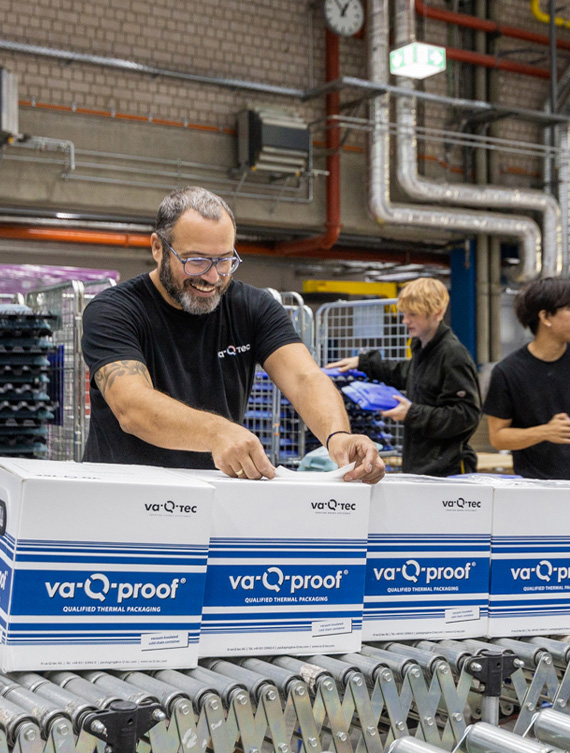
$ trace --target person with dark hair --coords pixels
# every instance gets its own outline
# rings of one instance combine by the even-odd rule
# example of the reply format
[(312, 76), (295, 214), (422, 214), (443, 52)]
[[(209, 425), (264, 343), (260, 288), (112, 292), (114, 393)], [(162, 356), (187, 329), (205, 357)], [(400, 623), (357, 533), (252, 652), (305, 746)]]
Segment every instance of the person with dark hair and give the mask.
[(203, 188), (189, 187), (173, 192), (162, 201), (150, 242), (156, 268), (151, 272), (126, 281), (97, 295), (86, 307), (83, 318), (83, 353), (90, 370), (91, 416), (84, 461), (194, 468), (217, 468), (233, 478), (273, 478), (276, 473), (259, 439), (242, 425), (257, 363), (261, 364), (340, 467), (354, 461), (357, 466), (343, 477), (345, 481), (377, 482), (384, 474), (384, 465), (373, 442), (367, 436), (353, 435), (341, 397), (329, 378), (322, 373), (294, 329), (284, 308), (268, 293), (232, 278), (242, 260), (235, 249), (236, 223), (229, 206), (221, 198)]
[(490, 442), (497, 450), (512, 450), (514, 472), (522, 477), (553, 479), (570, 479), (570, 347), (570, 279), (543, 278), (530, 283), (520, 290), (515, 297), (514, 309), (519, 322), (535, 335), (532, 341), (508, 356), (494, 367), (483, 409), (488, 418)]

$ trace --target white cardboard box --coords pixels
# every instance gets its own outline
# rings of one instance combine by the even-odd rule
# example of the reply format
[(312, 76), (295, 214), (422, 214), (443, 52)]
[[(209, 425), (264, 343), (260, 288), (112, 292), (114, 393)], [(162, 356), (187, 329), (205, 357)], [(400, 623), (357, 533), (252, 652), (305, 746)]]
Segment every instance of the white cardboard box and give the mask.
[(469, 484), (460, 481), (404, 474), (387, 477), (372, 489), (363, 629), (363, 640), (458, 638), (484, 636), (487, 630), (492, 490), (489, 486)]
[(489, 482), (494, 488), (489, 626), (489, 636), (518, 636), (544, 634), (568, 634), (570, 630), (570, 481), (510, 480), (495, 479)]
[(196, 663), (207, 556), (213, 488), (196, 479), (185, 479), (160, 468), (0, 458), (0, 666), (2, 671), (59, 669), (195, 667)]
[(199, 651), (200, 656), (219, 656), (350, 652), (360, 650), (370, 487), (364, 484), (322, 480), (327, 474), (298, 472), (294, 478), (251, 481), (229, 478), (218, 472), (190, 472), (212, 483), (216, 490)]

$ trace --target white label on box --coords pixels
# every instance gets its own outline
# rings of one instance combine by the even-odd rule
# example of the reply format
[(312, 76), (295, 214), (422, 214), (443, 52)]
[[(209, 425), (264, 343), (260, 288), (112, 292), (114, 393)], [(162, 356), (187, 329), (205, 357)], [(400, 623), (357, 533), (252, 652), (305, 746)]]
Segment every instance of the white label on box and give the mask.
[(168, 649), (177, 648), (184, 648), (188, 646), (188, 633), (184, 631), (172, 632), (150, 633), (141, 635), (141, 647), (143, 651)]
[(348, 634), (352, 632), (352, 622), (351, 618), (347, 618), (343, 619), (328, 620), (314, 621), (312, 623), (312, 636), (335, 635)]
[(445, 623), (456, 622), (471, 621), (480, 619), (480, 609), (478, 606), (468, 607), (462, 606), (464, 607), (450, 608), (445, 610)]

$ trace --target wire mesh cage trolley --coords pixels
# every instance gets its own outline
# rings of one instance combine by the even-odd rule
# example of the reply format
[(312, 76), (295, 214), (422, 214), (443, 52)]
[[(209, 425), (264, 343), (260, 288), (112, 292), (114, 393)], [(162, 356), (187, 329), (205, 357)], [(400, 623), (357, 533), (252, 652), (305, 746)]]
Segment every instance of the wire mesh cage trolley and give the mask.
[(72, 280), (29, 292), (26, 297), (27, 304), (34, 309), (46, 310), (55, 317), (52, 336), (55, 349), (51, 356), (52, 366), (50, 373), (50, 394), (56, 407), (54, 421), (49, 425), (48, 444), (48, 457), (52, 460), (81, 460), (88, 427), (89, 409), (89, 373), (82, 356), (81, 343), (83, 310), (89, 301), (100, 291), (115, 284), (114, 280), (107, 278), (101, 280), (87, 281)]
[[(396, 309), (397, 299), (376, 299), (356, 301), (339, 301), (322, 305), (316, 312), (315, 323), (315, 357), (320, 366), (348, 357), (356, 356), (368, 350), (378, 350), (385, 359), (402, 360), (410, 357), (407, 331), (402, 322), (402, 316)], [(359, 410), (357, 406), (345, 399), (353, 430), (370, 435), (383, 446), (382, 455), (394, 458), (394, 470), (398, 466), (403, 440), (403, 427), (397, 422)]]

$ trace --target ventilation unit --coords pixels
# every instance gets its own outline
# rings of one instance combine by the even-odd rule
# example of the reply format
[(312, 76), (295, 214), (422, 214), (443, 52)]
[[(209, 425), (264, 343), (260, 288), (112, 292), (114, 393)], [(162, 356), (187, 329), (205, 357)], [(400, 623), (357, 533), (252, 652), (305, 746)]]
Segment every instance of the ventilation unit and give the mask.
[(306, 123), (297, 115), (271, 110), (244, 110), (238, 114), (238, 162), (241, 170), (262, 171), (278, 175), (302, 175), (308, 170), (311, 147), (310, 131)]

